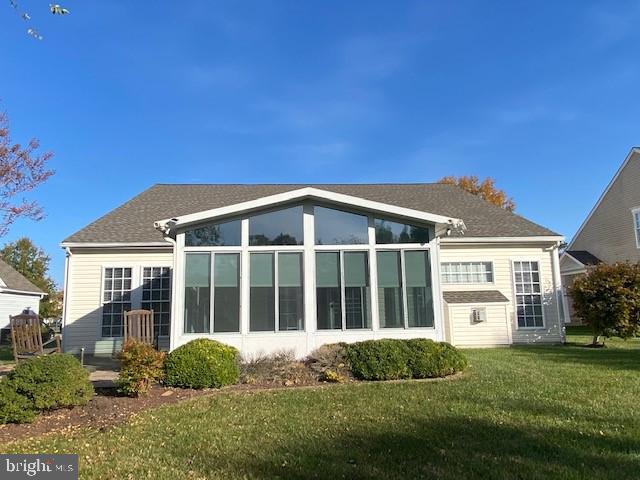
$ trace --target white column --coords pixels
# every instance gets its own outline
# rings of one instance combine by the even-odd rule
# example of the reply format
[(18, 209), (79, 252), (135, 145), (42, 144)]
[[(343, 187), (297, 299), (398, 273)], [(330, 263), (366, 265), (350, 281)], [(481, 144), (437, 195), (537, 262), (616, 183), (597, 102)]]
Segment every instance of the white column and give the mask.
[(565, 316), (567, 312), (564, 308), (564, 298), (562, 290), (562, 285), (559, 258), (559, 249), (557, 244), (551, 251), (551, 255), (553, 276), (553, 287), (556, 303), (556, 307), (558, 327), (562, 342), (565, 343)]
[(176, 239), (173, 246), (173, 268), (171, 302), (171, 319), (170, 350), (176, 349), (178, 338), (182, 335), (184, 322), (184, 232), (177, 235)]
[(249, 304), (250, 300), (249, 253), (247, 249), (249, 241), (249, 221), (247, 217), (241, 220), (241, 243), (242, 247), (241, 258), (241, 276), (240, 280), (241, 284), (241, 321), (240, 330), (242, 337), (242, 347), (244, 352), (244, 339), (249, 331)]
[(431, 275), (434, 315), (434, 325), (436, 333), (436, 339), (439, 341), (445, 341), (443, 323), (445, 318), (442, 298), (440, 264), (440, 237), (435, 237), (430, 243), (429, 253), (431, 265)]
[(313, 205), (309, 202), (305, 202), (303, 209), (304, 249), (304, 306), (305, 328), (307, 335), (307, 351), (311, 351), (316, 347), (314, 335), (317, 329), (316, 302), (316, 285), (315, 262), (315, 251), (314, 253), (315, 239)]
[(379, 330), (378, 286), (377, 273), (377, 260), (375, 246), (376, 245), (375, 224), (374, 217), (370, 215), (368, 218), (368, 233), (369, 255), (370, 282), (371, 298), (371, 317), (372, 323), (371, 327), (374, 333)]

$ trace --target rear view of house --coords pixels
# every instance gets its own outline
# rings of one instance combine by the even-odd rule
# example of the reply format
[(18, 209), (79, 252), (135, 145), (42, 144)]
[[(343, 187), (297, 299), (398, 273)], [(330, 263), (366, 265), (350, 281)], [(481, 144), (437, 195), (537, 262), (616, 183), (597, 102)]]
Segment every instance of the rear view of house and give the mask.
[[(640, 262), (640, 148), (633, 148), (595, 205), (563, 254), (561, 260), (561, 271), (565, 293), (576, 277), (582, 275), (592, 266), (600, 262), (611, 263), (628, 261), (633, 263)], [(569, 308), (569, 317), (573, 322), (580, 321), (573, 316), (570, 299), (566, 297)]]
[(245, 355), (291, 348), (301, 357), (324, 343), (382, 338), (428, 338), (446, 340), (461, 346), (486, 346), (563, 341), (563, 316), (558, 249), (564, 237), (453, 186), (438, 184), (377, 184), (373, 185), (156, 185), (66, 239), (61, 245), (67, 251), (63, 331), (65, 351), (85, 350), (99, 354), (112, 354), (121, 347), (123, 311), (140, 308), (153, 310), (155, 330), (160, 345), (171, 350), (199, 336), (210, 338), (238, 347)]

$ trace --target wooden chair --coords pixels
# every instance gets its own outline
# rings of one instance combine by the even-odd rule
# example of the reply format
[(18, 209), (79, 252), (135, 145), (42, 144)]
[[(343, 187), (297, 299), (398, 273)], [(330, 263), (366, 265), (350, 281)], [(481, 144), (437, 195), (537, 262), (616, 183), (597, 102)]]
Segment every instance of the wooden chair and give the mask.
[[(40, 319), (38, 315), (32, 314), (22, 314), (15, 316), (10, 316), (10, 323), (12, 346), (15, 361), (26, 359), (41, 355), (45, 355), (53, 353), (61, 353), (60, 335), (56, 335), (51, 339), (45, 342), (42, 339)], [(44, 347), (47, 345), (55, 343), (54, 347)]]
[(124, 312), (123, 329), (123, 341), (125, 342), (130, 338), (140, 341), (147, 344), (155, 346), (154, 323), (154, 314), (153, 310), (133, 310)]

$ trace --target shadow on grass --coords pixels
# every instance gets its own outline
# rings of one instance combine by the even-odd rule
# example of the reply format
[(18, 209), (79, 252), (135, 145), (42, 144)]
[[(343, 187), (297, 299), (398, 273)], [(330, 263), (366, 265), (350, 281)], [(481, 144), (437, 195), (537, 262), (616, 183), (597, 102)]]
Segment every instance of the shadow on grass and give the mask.
[(190, 468), (205, 476), (220, 473), (220, 468), (237, 473), (237, 477), (302, 479), (309, 478), (402, 478), (468, 479), (473, 478), (634, 478), (639, 470), (640, 439), (613, 438), (581, 433), (567, 429), (544, 429), (531, 425), (524, 428), (490, 423), (469, 418), (445, 418), (429, 421), (421, 420), (397, 430), (388, 422), (367, 429), (357, 428), (352, 431), (335, 432), (315, 439), (307, 436), (300, 438), (297, 432), (291, 431), (291, 440), (284, 444), (278, 444), (267, 439), (253, 455), (244, 454), (220, 457), (206, 455), (193, 458)]
[(579, 365), (600, 367), (604, 369), (612, 369), (635, 371), (640, 370), (640, 348), (617, 348), (613, 347), (601, 348), (587, 348), (583, 345), (568, 344), (549, 347), (527, 346), (514, 347), (514, 350), (522, 352), (529, 356), (533, 352), (543, 361), (549, 361), (575, 364)]

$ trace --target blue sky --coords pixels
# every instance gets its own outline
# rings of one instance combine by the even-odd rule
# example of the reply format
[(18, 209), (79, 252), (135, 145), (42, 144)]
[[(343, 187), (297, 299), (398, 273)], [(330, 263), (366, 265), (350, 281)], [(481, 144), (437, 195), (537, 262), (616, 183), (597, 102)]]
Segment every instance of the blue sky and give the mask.
[(571, 237), (633, 145), (640, 145), (640, 28), (640, 1), (399, 1), (270, 1), (190, 2), (65, 1), (72, 14), (61, 19), (47, 13), (48, 2), (23, 0), (44, 39), (40, 42), (26, 35), (26, 26), (7, 4), (0, 9), (0, 105), (10, 116), (14, 140), (24, 142), (33, 136), (56, 154), (51, 165), (58, 173), (31, 196), (42, 202), (48, 217), (41, 222), (19, 221), (2, 242), (27, 234), (51, 255), (55, 280), (62, 281), (64, 256), (58, 242), (154, 183), (297, 182), (431, 182), (447, 174), (491, 176), (516, 200), (518, 213)]

